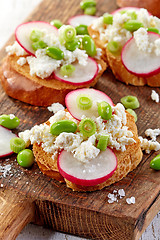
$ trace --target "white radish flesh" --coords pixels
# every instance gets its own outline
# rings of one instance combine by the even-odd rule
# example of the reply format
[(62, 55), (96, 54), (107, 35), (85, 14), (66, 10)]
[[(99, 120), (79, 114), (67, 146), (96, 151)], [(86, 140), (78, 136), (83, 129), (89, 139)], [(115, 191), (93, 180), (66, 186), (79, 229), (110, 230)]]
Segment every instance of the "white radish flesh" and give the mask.
[(68, 77), (66, 76), (62, 76), (62, 74), (60, 72), (60, 68), (57, 69), (54, 73), (54, 78), (67, 83), (71, 83), (73, 85), (81, 85), (91, 83), (97, 75), (98, 73), (98, 65), (95, 60), (89, 57), (88, 57), (87, 61), (87, 65), (84, 66), (79, 64), (78, 62), (71, 64), (75, 66), (75, 70), (72, 74), (72, 75)]
[[(115, 106), (114, 105), (111, 99), (111, 98), (104, 93), (98, 90), (91, 88), (85, 88), (83, 89), (79, 89), (72, 91), (66, 95), (65, 102), (67, 108), (71, 115), (78, 120), (81, 120), (82, 116), (84, 115), (91, 118), (94, 116), (94, 117), (98, 117), (97, 103), (100, 102), (104, 101), (108, 102), (111, 106)], [(87, 95), (92, 101), (92, 107), (89, 109), (84, 110), (80, 109), (76, 101), (77, 97), (82, 94)]]
[(4, 127), (0, 126), (0, 158), (3, 157), (9, 156), (9, 155), (13, 154), (12, 150), (10, 148), (10, 140), (15, 137), (16, 137), (18, 136), (11, 132), (9, 129), (8, 129)]
[(94, 20), (98, 19), (97, 18), (96, 16), (84, 15), (76, 15), (78, 16), (71, 17), (68, 21), (69, 24), (75, 27), (81, 25), (81, 24), (86, 25), (88, 26), (92, 24)]
[(36, 29), (41, 30), (45, 30), (47, 34), (54, 33), (56, 35), (58, 35), (58, 31), (57, 28), (56, 28), (50, 24), (46, 22), (39, 21), (35, 21), (33, 22), (27, 22), (23, 24), (21, 24), (16, 28), (15, 32), (15, 36), (17, 41), (22, 48), (30, 55), (34, 55), (35, 51), (33, 49), (31, 45), (30, 36), (32, 30)]
[(58, 158), (58, 168), (61, 175), (69, 181), (78, 185), (87, 186), (94, 186), (104, 182), (112, 176), (117, 167), (117, 160), (116, 156), (113, 151), (109, 148), (107, 148), (106, 151), (101, 151), (98, 156), (85, 163), (81, 162), (77, 159), (73, 157), (72, 153), (68, 152), (64, 150), (61, 152)]
[[(156, 74), (160, 72), (160, 56), (157, 56), (153, 50), (151, 53), (144, 52), (138, 49), (134, 37), (132, 37), (124, 46), (122, 50), (121, 59), (122, 57), (122, 62), (126, 69), (133, 74), (139, 76), (144, 77), (148, 77)], [(149, 32), (148, 35), (149, 41), (150, 43), (154, 43), (154, 41), (160, 38), (160, 35), (152, 32)]]

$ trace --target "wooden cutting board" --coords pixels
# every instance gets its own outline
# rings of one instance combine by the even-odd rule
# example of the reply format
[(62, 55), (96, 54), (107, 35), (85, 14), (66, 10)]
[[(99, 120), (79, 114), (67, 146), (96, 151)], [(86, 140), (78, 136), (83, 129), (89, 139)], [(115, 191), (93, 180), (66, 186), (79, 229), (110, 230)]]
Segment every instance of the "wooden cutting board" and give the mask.
[[(17, 235), (28, 222), (32, 222), (50, 227), (55, 230), (70, 233), (76, 235), (94, 239), (123, 240), (138, 239), (150, 222), (160, 209), (160, 172), (153, 171), (149, 166), (149, 161), (157, 154), (153, 152), (149, 154), (144, 154), (143, 160), (137, 168), (121, 181), (113, 185), (102, 190), (91, 193), (78, 193), (66, 188), (65, 184), (61, 184), (43, 175), (39, 170), (35, 163), (31, 170), (26, 170), (20, 167), (16, 162), (16, 156), (14, 155), (10, 158), (0, 160), (0, 166), (6, 168), (7, 165), (12, 168), (5, 174), (0, 172), (0, 186), (8, 190), (1, 191), (0, 200), (0, 239), (15, 239)], [(141, 87), (128, 86), (116, 80), (108, 69), (102, 76), (96, 86), (97, 89), (103, 91), (111, 97), (114, 103), (119, 102), (121, 97), (128, 95), (136, 95), (140, 101), (141, 107), (135, 111), (138, 116), (138, 120), (137, 124), (140, 135), (144, 137), (144, 131), (149, 128), (153, 129), (160, 126), (160, 112), (159, 105), (152, 101), (150, 97), (152, 88), (147, 86)], [(46, 108), (40, 107), (35, 107), (10, 98), (6, 95), (0, 85), (0, 114), (8, 114), (13, 113), (20, 118), (21, 122), (20, 127), (14, 132), (19, 132), (31, 128), (34, 124), (39, 124), (47, 120), (52, 115)], [(82, 13), (79, 6), (79, 0), (44, 0), (32, 13), (26, 21), (38, 20), (49, 21), (55, 18), (59, 19), (66, 23), (68, 18), (74, 15)], [(99, 0), (97, 6), (97, 16), (101, 15), (105, 12), (110, 12), (116, 9), (115, 1), (105, 0), (107, 1)], [(107, 195), (117, 189), (123, 188), (126, 192), (126, 197), (114, 203), (109, 205)], [(128, 205), (125, 198), (135, 196), (136, 202), (134, 205)], [(4, 48), (0, 52), (0, 60), (6, 55)], [(160, 88), (154, 88), (154, 89), (160, 94)], [(9, 41), (13, 42), (13, 36)]]

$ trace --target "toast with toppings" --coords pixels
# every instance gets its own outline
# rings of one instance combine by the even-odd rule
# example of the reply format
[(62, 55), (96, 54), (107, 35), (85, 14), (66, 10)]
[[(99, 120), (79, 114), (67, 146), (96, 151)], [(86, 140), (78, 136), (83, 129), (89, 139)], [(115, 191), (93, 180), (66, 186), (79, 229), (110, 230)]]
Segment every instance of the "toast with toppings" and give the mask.
[(83, 84), (78, 86), (59, 81), (59, 80), (55, 79), (53, 75), (46, 79), (42, 79), (36, 76), (31, 76), (28, 63), (22, 67), (17, 64), (18, 57), (15, 55), (12, 56), (7, 56), (4, 60), (0, 72), (0, 78), (2, 86), (8, 96), (33, 105), (40, 106), (48, 106), (57, 101), (64, 105), (64, 100), (67, 93), (75, 89), (83, 87), (93, 87), (97, 82), (100, 77), (106, 69), (106, 63), (102, 60), (96, 60), (98, 64), (100, 64), (101, 68), (97, 75), (91, 83), (83, 85)]
[[(159, 33), (160, 29), (159, 27), (160, 19), (153, 16), (144, 9), (142, 9), (127, 7), (129, 8), (125, 8), (119, 9), (111, 14), (113, 20), (112, 24), (105, 24), (104, 21), (105, 15), (96, 20), (93, 24), (88, 27), (89, 34), (94, 39), (96, 46), (102, 49), (103, 58), (108, 64), (116, 78), (117, 79), (127, 84), (138, 86), (142, 86), (147, 85), (155, 87), (160, 87), (160, 67), (159, 65), (155, 72), (153, 61), (153, 56), (157, 56), (157, 62), (160, 62), (159, 44), (160, 40), (160, 36), (158, 34), (156, 42), (150, 39), (151, 32), (155, 33), (153, 34)], [(133, 52), (136, 56), (134, 64), (131, 65), (138, 65), (141, 71), (139, 74), (136, 70), (129, 67), (131, 66), (127, 67), (122, 58), (123, 56), (122, 52), (125, 47), (129, 42), (133, 36), (135, 43), (135, 51)], [(118, 51), (112, 52), (116, 49), (110, 49), (108, 43), (113, 43), (111, 42), (115, 42), (119, 45), (119, 49), (116, 50)], [(136, 30), (129, 30), (130, 25), (128, 24), (138, 22), (139, 26)], [(147, 70), (148, 58), (151, 69), (147, 74), (146, 74), (143, 68), (146, 64), (145, 70)], [(139, 55), (148, 55), (146, 62), (142, 58), (139, 64)], [(131, 55), (127, 60), (128, 66), (133, 55)]]
[[(75, 89), (94, 86), (108, 65), (103, 60), (98, 57), (96, 50), (91, 58), (86, 52), (85, 50), (79, 47), (80, 40), (79, 40), (78, 36), (74, 36), (73, 45), (65, 46), (66, 42), (60, 42), (58, 29), (45, 22), (29, 22), (18, 26), (15, 33), (16, 41), (13, 45), (6, 47), (8, 54), (3, 61), (0, 73), (1, 84), (7, 94), (11, 97), (30, 104), (38, 106), (48, 106), (55, 102), (59, 102), (64, 105), (64, 99), (67, 93)], [(74, 69), (70, 74), (70, 69), (62, 72), (61, 67), (70, 66)], [(37, 41), (38, 33), (42, 37)], [(66, 24), (63, 28), (68, 27)], [(78, 44), (75, 47), (75, 42)], [(74, 31), (73, 27), (70, 28)], [(43, 45), (37, 45), (43, 43)]]
[[(70, 92), (65, 98), (67, 109), (65, 110), (60, 110), (45, 123), (34, 127), (30, 130), (24, 131), (18, 135), (28, 143), (31, 141), (33, 145), (33, 152), (37, 163), (42, 173), (60, 182), (66, 182), (66, 185), (74, 191), (92, 191), (99, 190), (121, 180), (131, 171), (137, 167), (142, 158), (142, 153), (138, 136), (137, 129), (134, 118), (132, 115), (125, 111), (124, 107), (120, 103), (114, 106), (113, 102), (106, 94), (94, 89), (81, 89)], [(53, 133), (53, 126), (56, 127), (56, 132), (62, 120), (68, 120), (77, 124), (77, 130), (74, 132), (65, 132)], [(97, 111), (97, 103), (105, 102), (111, 106), (112, 110), (112, 116), (106, 121)], [(86, 110), (79, 107), (79, 97), (89, 97), (93, 101), (91, 106)], [(101, 136), (108, 136), (108, 145), (102, 144), (105, 149), (100, 148), (98, 144), (100, 140)], [(86, 137), (85, 128), (87, 132), (89, 127), (91, 134)], [(88, 121), (87, 125), (82, 127), (85, 121)], [(90, 127), (94, 124), (96, 126), (94, 130)]]

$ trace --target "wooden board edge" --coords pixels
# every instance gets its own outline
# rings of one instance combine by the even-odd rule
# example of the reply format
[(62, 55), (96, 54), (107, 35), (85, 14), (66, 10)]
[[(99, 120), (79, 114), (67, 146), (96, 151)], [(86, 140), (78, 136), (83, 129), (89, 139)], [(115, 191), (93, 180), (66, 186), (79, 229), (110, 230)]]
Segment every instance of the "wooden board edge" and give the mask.
[(139, 216), (135, 225), (134, 234), (134, 238), (132, 239), (138, 240), (141, 236), (150, 223), (159, 211), (160, 207), (160, 191), (159, 191), (154, 199), (147, 208), (143, 210)]

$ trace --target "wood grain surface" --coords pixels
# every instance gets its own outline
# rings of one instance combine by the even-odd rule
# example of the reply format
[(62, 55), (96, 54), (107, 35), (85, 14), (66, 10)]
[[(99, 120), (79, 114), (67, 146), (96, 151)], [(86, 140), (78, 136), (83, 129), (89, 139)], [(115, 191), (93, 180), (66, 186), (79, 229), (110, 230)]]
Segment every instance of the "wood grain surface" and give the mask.
[[(156, 154), (152, 152), (151, 154), (144, 154), (143, 160), (136, 170), (132, 172), (123, 180), (103, 190), (92, 193), (79, 193), (73, 192), (64, 185), (57, 182), (43, 175), (35, 164), (33, 168), (29, 170), (22, 169), (15, 161), (16, 155), (12, 156), (9, 161), (1, 160), (1, 165), (12, 164), (11, 169), (6, 177), (0, 175), (0, 184), (10, 189), (13, 189), (22, 194), (31, 198), (35, 201), (36, 207), (37, 217), (35, 221), (59, 231), (66, 232), (85, 237), (95, 239), (138, 239), (144, 230), (160, 208), (160, 172), (153, 171), (149, 166), (149, 162)], [(117, 81), (108, 69), (98, 82), (96, 88), (103, 91), (110, 96), (115, 103), (119, 102), (121, 97), (128, 95), (136, 95), (140, 101), (141, 107), (136, 111), (138, 115), (138, 120), (137, 124), (140, 135), (144, 136), (144, 131), (149, 128), (157, 128), (160, 124), (160, 112), (159, 105), (152, 101), (150, 97), (151, 93), (151, 88), (146, 86), (142, 87), (127, 86), (122, 83)], [(21, 119), (20, 127), (14, 132), (18, 132), (30, 128), (34, 125), (46, 121), (52, 114), (45, 108), (34, 107), (10, 98), (6, 95), (0, 86), (0, 114), (7, 113), (5, 114), (13, 113)], [(49, 21), (55, 17), (66, 23), (68, 18), (82, 12), (79, 8), (79, 1), (59, 0), (47, 0), (42, 2), (30, 16), (27, 20), (40, 20)], [(107, 195), (115, 189), (124, 188), (127, 197), (135, 196), (136, 200), (136, 205), (127, 205), (125, 198), (114, 204), (108, 204), (107, 199)], [(107, 11), (112, 11), (116, 8), (115, 1), (105, 1), (100, 0), (97, 7), (98, 11), (98, 16)], [(1, 60), (5, 55), (4, 47), (0, 53)], [(160, 94), (160, 88), (154, 88), (154, 89)]]

